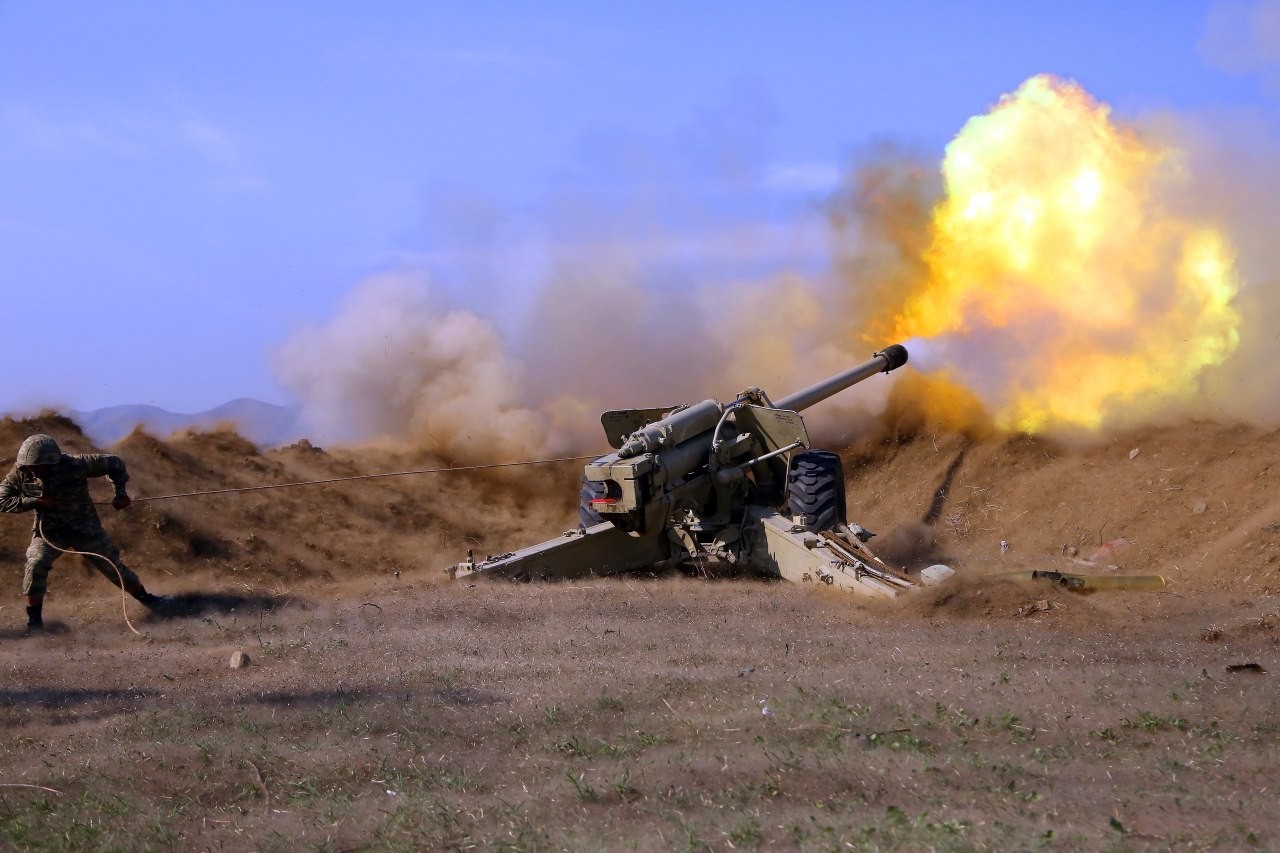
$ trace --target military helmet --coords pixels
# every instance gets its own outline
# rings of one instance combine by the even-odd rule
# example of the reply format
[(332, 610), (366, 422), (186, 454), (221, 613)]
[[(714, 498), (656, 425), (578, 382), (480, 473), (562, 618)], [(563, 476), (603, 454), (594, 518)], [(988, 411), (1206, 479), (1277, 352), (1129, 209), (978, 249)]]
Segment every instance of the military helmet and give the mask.
[(61, 451), (55, 439), (49, 435), (37, 434), (28, 437), (22, 444), (18, 452), (17, 461), (18, 466), (53, 465), (58, 463), (62, 457)]

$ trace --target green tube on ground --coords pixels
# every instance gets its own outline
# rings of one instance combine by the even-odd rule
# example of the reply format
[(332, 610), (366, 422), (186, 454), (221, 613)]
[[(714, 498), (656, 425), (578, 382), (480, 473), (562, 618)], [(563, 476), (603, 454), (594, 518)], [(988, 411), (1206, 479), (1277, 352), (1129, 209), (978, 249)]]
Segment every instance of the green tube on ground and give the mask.
[(1075, 575), (1084, 581), (1083, 586), (1079, 587), (1077, 591), (1086, 592), (1112, 590), (1143, 591), (1150, 591), (1162, 589), (1166, 584), (1165, 578), (1157, 575), (1131, 576), (1095, 576)]

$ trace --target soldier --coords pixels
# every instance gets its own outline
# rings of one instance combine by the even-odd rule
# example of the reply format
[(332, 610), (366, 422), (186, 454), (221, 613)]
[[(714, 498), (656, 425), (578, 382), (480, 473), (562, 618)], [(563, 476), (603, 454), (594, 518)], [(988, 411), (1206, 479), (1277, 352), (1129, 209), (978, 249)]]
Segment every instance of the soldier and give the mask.
[(163, 604), (168, 598), (149, 593), (133, 571), (121, 561), (119, 550), (104, 531), (89, 494), (87, 478), (108, 476), (115, 487), (114, 508), (121, 511), (132, 504), (126, 490), (128, 476), (125, 464), (118, 456), (106, 454), (62, 454), (54, 438), (38, 433), (27, 438), (20, 447), (14, 467), (0, 483), (0, 512), (36, 511), (32, 543), (27, 550), (23, 588), (26, 599), (29, 631), (43, 628), (42, 607), (49, 570), (63, 551), (78, 551), (96, 555), (89, 560), (106, 578), (149, 608)]

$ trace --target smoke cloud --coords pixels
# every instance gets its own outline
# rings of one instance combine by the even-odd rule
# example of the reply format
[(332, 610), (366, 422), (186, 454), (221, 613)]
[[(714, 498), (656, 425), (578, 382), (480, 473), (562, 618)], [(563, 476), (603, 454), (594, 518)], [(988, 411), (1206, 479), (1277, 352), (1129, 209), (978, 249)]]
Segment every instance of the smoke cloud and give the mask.
[(510, 356), (491, 322), (472, 313), (450, 307), (421, 273), (391, 273), (361, 283), (327, 325), (298, 331), (280, 350), (275, 361), (282, 381), (304, 401), (304, 414), (321, 435), (340, 440), (408, 441), (418, 447), (461, 459), (513, 459), (563, 449), (563, 443), (554, 440), (537, 414), (522, 402), (522, 365)]
[(1273, 87), (1280, 83), (1280, 0), (1219, 0), (1211, 8), (1207, 16), (1204, 33), (1198, 45), (1201, 55), (1212, 65), (1230, 73), (1245, 75), (1260, 74)]
[[(1002, 152), (999, 168), (1046, 182), (1050, 202), (1066, 193), (1082, 212), (1096, 204), (1103, 217), (1083, 226), (1063, 213), (1034, 210), (1010, 190), (1019, 218), (994, 220), (1002, 229), (1043, 216), (1050, 230), (998, 235), (1016, 263), (1006, 269), (973, 252), (977, 231), (940, 233), (942, 211), (953, 228), (972, 229), (1004, 187), (960, 199), (935, 157), (885, 144), (865, 151), (825, 207), (829, 270), (701, 277), (672, 263), (671, 244), (688, 253), (689, 239), (645, 221), (633, 243), (618, 237), (622, 221), (613, 220), (597, 246), (579, 244), (552, 256), (545, 280), (519, 302), (525, 317), (497, 324), (502, 307), (460, 309), (421, 271), (390, 272), (361, 284), (329, 323), (297, 332), (276, 354), (279, 373), (323, 435), (346, 441), (395, 441), (469, 461), (604, 450), (598, 417), (606, 409), (680, 404), (760, 386), (776, 398), (846, 368), (904, 335), (912, 358), (908, 369), (867, 383), (805, 414), (815, 439), (835, 443), (858, 437), (889, 404), (896, 422), (982, 432), (1001, 422), (1006, 428), (1097, 431), (1186, 414), (1267, 422), (1280, 418), (1280, 401), (1273, 392), (1280, 313), (1280, 243), (1272, 236), (1280, 211), (1280, 146), (1267, 122), (1247, 116), (1165, 114), (1128, 122), (1114, 132), (1115, 161), (1084, 162), (1064, 185), (1043, 152)], [(1227, 284), (1208, 295), (1177, 281), (1198, 258)], [(989, 301), (980, 303), (954, 265), (976, 261), (975, 271), (993, 282)], [(1218, 312), (1211, 338), (1196, 345), (1212, 357), (1186, 357), (1187, 337), (1205, 326), (1207, 298)], [(711, 242), (723, 253), (759, 251), (753, 240), (721, 236)], [(1093, 239), (1100, 251), (1069, 256), (1062, 249)], [(1105, 107), (1086, 102), (1088, 121), (1110, 121)], [(1060, 418), (1088, 405), (1097, 409), (1092, 419)], [(1051, 402), (1033, 396), (1049, 381), (1057, 384)], [(1024, 394), (1041, 407), (1009, 408)], [(1220, 244), (1195, 242), (1207, 233), (1224, 236)], [(1097, 391), (1099, 368), (1113, 385)], [(1157, 380), (1147, 387), (1133, 384), (1136, 374)], [(1139, 178), (1123, 184), (1124, 168)]]
[(1176, 203), (1222, 224), (1237, 249), (1236, 264), (1242, 284), (1236, 301), (1242, 316), (1238, 349), (1223, 364), (1206, 373), (1200, 395), (1185, 407), (1194, 416), (1271, 425), (1280, 422), (1280, 397), (1275, 392), (1280, 354), (1280, 245), (1275, 238), (1276, 222), (1280, 221), (1280, 140), (1273, 126), (1254, 114), (1217, 111), (1193, 116), (1160, 116), (1156, 121), (1162, 134), (1176, 143), (1185, 154), (1187, 172), (1195, 177)]
[[(604, 450), (599, 414), (610, 408), (676, 405), (715, 396), (725, 399), (753, 385), (779, 397), (867, 358), (873, 351), (830, 319), (835, 295), (800, 275), (700, 286), (687, 293), (658, 293), (641, 286), (625, 264), (587, 265), (579, 258), (576, 267), (562, 269), (537, 298), (523, 345), (513, 349), (488, 318), (449, 305), (424, 274), (407, 272), (379, 276), (360, 284), (328, 324), (298, 331), (275, 355), (280, 380), (304, 401), (304, 413), (319, 435), (331, 440), (396, 442), (470, 461)], [(823, 406), (810, 420), (810, 429), (845, 440), (861, 429), (849, 417), (882, 406), (888, 390), (871, 381), (854, 398)]]

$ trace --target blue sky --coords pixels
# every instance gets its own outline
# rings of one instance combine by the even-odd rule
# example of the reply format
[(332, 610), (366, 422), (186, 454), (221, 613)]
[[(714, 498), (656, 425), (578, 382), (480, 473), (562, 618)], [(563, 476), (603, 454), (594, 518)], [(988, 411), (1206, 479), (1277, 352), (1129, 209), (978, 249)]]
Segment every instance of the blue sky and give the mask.
[[(272, 353), (301, 325), (324, 322), (361, 279), (396, 268), (422, 270), (457, 303), (491, 315), (503, 329), (519, 335), (532, 295), (546, 278), (550, 248), (626, 240), (653, 247), (655, 277), (750, 275), (824, 266), (820, 208), (849, 164), (876, 142), (890, 140), (936, 157), (965, 120), (1038, 71), (1073, 77), (1122, 115), (1247, 113), (1276, 132), (1275, 59), (1268, 41), (1233, 53), (1242, 36), (1212, 32), (1224, 20), (1253, 20), (1274, 2), (878, 3), (645, 3), (614, 9), (602, 3), (310, 3), (0, 2), (0, 243), (9, 357), (0, 410), (149, 403), (180, 411), (198, 411), (242, 395), (288, 402), (271, 369)], [(725, 234), (750, 234), (751, 252), (717, 252)]]

